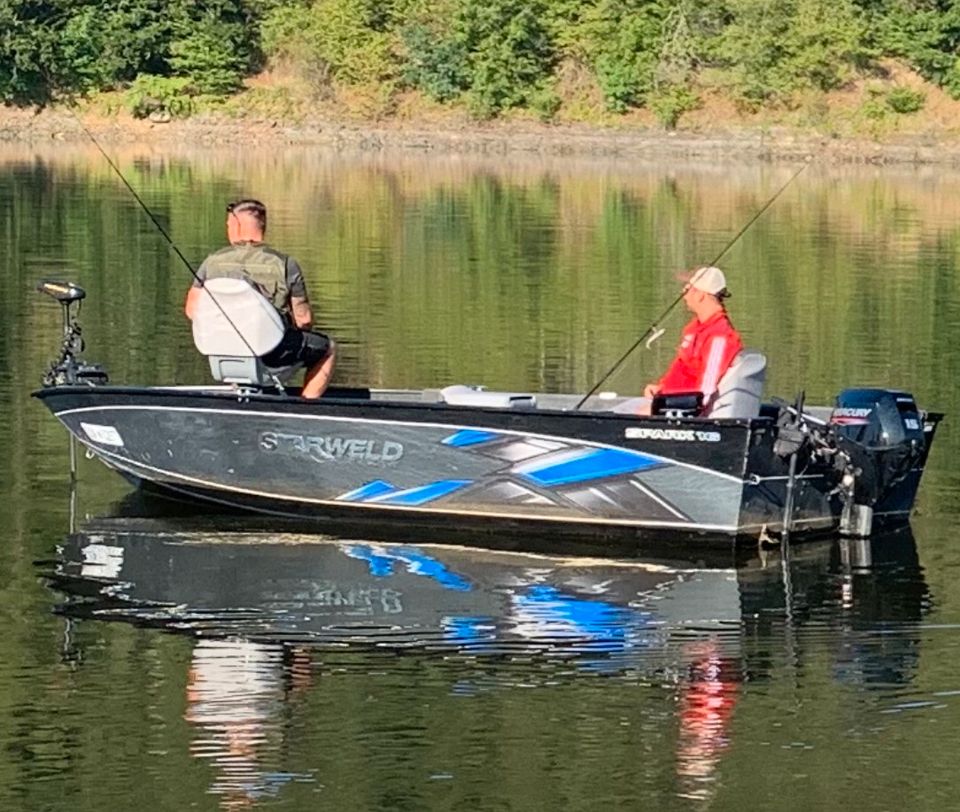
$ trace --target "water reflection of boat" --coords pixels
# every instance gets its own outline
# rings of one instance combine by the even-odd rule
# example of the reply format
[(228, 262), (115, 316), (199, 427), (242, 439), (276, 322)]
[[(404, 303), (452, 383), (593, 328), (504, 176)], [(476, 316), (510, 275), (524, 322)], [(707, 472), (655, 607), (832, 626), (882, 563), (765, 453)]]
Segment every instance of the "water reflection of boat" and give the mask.
[(586, 560), (445, 546), (396, 544), (291, 533), (209, 530), (179, 519), (126, 519), (97, 520), (65, 540), (50, 578), (69, 598), (62, 608), (70, 614), (168, 627), (177, 631), (319, 645), (352, 643), (379, 647), (448, 648), (490, 653), (520, 648), (638, 657), (647, 666), (663, 666), (657, 654), (673, 636), (718, 632), (726, 644), (741, 643), (788, 619), (798, 625), (810, 617), (850, 625), (918, 619), (929, 601), (911, 534), (903, 532), (870, 540), (833, 539), (796, 548), (785, 563), (777, 552), (697, 565), (665, 560)]
[(71, 612), (219, 635), (322, 644), (352, 643), (379, 646), (438, 646), (491, 652), (513, 648), (565, 647), (572, 651), (621, 652), (655, 647), (669, 631), (688, 627), (723, 628), (740, 620), (736, 572), (732, 567), (701, 570), (656, 562), (597, 562), (460, 548), (345, 540), (295, 534), (189, 531), (164, 522), (122, 520), (94, 523), (64, 542), (53, 580), (76, 600), (68, 606)]
[(836, 681), (867, 687), (910, 683), (916, 671), (920, 653), (919, 622), (932, 606), (932, 597), (927, 586), (912, 533), (906, 530), (870, 540), (844, 539), (807, 548), (797, 547), (790, 550), (785, 582), (778, 588), (751, 566), (737, 570), (743, 616), (743, 657), (754, 677), (763, 678), (774, 650), (795, 635), (798, 658), (809, 648), (830, 648), (832, 676)]
[[(835, 540), (801, 546), (788, 558), (754, 555), (711, 566), (689, 566), (666, 561), (618, 562), (499, 553), (446, 546), (393, 544), (279, 533), (203, 529), (182, 520), (111, 519), (94, 522), (65, 539), (49, 577), (65, 597), (58, 610), (73, 618), (111, 620), (157, 627), (196, 638), (187, 683), (187, 720), (198, 730), (190, 751), (216, 768), (211, 789), (228, 809), (278, 794), (288, 783), (317, 780), (311, 773), (271, 764), (270, 733), (298, 706), (331, 649), (390, 650), (412, 657), (485, 664), (480, 668), (452, 669), (451, 693), (462, 694), (544, 685), (588, 675), (628, 675), (670, 692), (678, 726), (674, 758), (679, 795), (703, 801), (712, 796), (744, 681), (772, 680), (778, 662), (802, 663), (807, 648), (832, 647), (831, 677), (862, 686), (910, 682), (918, 663), (918, 623), (931, 603), (910, 533), (859, 541)], [(383, 670), (382, 658), (368, 667)], [(888, 634), (871, 633), (880, 624)]]

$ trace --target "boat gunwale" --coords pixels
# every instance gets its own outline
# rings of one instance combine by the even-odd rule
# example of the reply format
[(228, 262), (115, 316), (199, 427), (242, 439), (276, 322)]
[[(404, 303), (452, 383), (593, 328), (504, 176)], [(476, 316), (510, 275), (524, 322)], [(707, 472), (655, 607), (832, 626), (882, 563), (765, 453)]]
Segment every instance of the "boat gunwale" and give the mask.
[[(493, 406), (465, 405), (436, 402), (325, 396), (318, 400), (308, 400), (295, 395), (248, 391), (201, 389), (156, 386), (58, 385), (34, 390), (31, 396), (43, 401), (60, 396), (88, 396), (94, 393), (132, 398), (149, 397), (163, 400), (186, 399), (193, 401), (200, 399), (221, 405), (231, 404), (241, 412), (255, 404), (279, 407), (278, 412), (291, 413), (307, 412), (321, 414), (324, 406), (340, 408), (358, 408), (369, 407), (393, 409), (409, 409), (431, 413), (497, 415), (534, 418), (539, 416), (566, 419), (600, 419), (606, 421), (626, 421), (634, 423), (651, 423), (673, 427), (687, 425), (701, 428), (705, 426), (757, 428), (772, 426), (775, 422), (774, 417), (761, 415), (750, 418), (679, 417), (660, 415), (643, 416), (610, 411), (537, 408), (512, 409)], [(349, 391), (377, 392), (375, 390), (358, 388)], [(427, 390), (385, 390), (414, 392)]]

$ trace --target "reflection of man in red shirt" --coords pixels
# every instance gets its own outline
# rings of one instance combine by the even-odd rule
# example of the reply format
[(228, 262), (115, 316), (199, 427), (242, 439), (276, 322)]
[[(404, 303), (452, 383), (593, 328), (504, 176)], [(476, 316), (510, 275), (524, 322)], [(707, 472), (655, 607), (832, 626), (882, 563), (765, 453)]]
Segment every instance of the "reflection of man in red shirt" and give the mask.
[(676, 768), (679, 781), (679, 796), (686, 798), (709, 802), (718, 791), (718, 769), (722, 755), (731, 743), (731, 724), (743, 677), (735, 660), (723, 654), (717, 641), (713, 639), (684, 645), (684, 656), (692, 657), (687, 673), (680, 682), (679, 727)]
[(704, 407), (708, 408), (720, 380), (743, 347), (741, 338), (730, 322), (722, 301), (728, 296), (725, 277), (722, 271), (715, 267), (701, 267), (694, 272), (684, 288), (683, 302), (695, 316), (684, 328), (677, 355), (660, 381), (647, 385), (643, 396), (650, 398), (657, 394), (702, 392)]

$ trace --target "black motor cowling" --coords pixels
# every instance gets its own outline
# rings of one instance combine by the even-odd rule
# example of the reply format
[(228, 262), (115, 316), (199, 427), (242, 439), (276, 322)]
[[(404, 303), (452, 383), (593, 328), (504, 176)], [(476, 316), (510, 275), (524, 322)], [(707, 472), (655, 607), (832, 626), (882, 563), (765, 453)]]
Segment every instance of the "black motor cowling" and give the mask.
[(839, 395), (830, 420), (837, 434), (867, 447), (890, 447), (913, 441), (924, 444), (923, 420), (912, 395), (901, 391), (881, 389), (846, 389)]
[(856, 504), (872, 507), (894, 494), (896, 488), (923, 459), (925, 450), (924, 420), (912, 395), (902, 391), (864, 388), (843, 390), (840, 394), (830, 419), (830, 423), (839, 448), (845, 453), (857, 470), (853, 499)]

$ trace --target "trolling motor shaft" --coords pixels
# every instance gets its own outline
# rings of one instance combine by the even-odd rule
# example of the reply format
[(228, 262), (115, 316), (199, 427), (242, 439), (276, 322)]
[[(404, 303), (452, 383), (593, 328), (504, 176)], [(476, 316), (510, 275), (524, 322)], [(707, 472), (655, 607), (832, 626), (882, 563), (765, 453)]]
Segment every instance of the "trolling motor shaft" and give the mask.
[(50, 296), (60, 303), (62, 309), (63, 325), (63, 335), (59, 356), (54, 360), (42, 379), (42, 386), (47, 387), (70, 385), (95, 385), (108, 383), (108, 375), (101, 365), (87, 363), (78, 356), (84, 349), (81, 328), (71, 308), (76, 302), (79, 313), (80, 303), (86, 296), (85, 291), (75, 283), (52, 280), (43, 280), (37, 284), (37, 290)]

